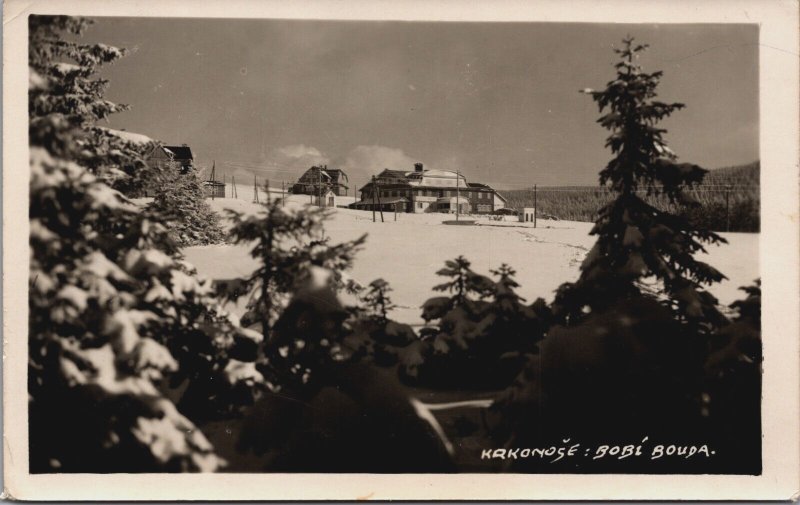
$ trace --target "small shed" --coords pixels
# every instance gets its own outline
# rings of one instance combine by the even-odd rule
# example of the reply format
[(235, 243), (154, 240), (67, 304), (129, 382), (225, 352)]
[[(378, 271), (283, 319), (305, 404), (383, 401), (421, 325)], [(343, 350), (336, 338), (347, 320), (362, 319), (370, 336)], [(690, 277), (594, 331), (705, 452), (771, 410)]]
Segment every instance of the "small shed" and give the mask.
[(536, 208), (532, 207), (526, 207), (522, 208), (519, 214), (519, 222), (533, 222), (536, 218)]
[(323, 195), (319, 196), (314, 196), (314, 201), (316, 205), (324, 207), (336, 207), (336, 202), (337, 196), (335, 191), (328, 189)]
[(226, 198), (226, 183), (218, 181), (211, 180), (203, 181), (203, 186), (206, 197), (217, 198)]

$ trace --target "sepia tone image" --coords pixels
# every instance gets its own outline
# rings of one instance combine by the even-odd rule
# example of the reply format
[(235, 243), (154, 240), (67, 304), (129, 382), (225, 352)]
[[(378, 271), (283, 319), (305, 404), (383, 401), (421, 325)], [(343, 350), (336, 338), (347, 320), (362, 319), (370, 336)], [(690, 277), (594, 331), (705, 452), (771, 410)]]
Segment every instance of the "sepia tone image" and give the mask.
[(321, 473), (762, 474), (759, 87), (758, 24), (624, 24), (602, 23), (362, 21), (29, 15), (30, 265), (28, 292), (28, 438), (30, 474), (174, 472)]

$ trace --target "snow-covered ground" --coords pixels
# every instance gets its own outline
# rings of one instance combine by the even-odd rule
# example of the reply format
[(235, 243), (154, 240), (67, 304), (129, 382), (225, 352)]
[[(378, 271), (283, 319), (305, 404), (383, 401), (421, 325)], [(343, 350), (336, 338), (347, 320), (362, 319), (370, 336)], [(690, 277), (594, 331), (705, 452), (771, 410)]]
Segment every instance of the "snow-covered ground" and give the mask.
[[(454, 219), (453, 215), (435, 214), (398, 214), (395, 222), (393, 213), (384, 213), (384, 221), (373, 222), (371, 212), (337, 208), (325, 226), (326, 232), (335, 242), (353, 239), (364, 233), (368, 234), (366, 246), (358, 255), (350, 276), (365, 285), (377, 278), (384, 278), (393, 288), (392, 298), (398, 307), (392, 315), (395, 319), (412, 324), (422, 323), (420, 305), (435, 293), (431, 288), (442, 280), (435, 273), (444, 265), (444, 261), (463, 254), (471, 263), (476, 272), (484, 274), (506, 262), (516, 269), (520, 295), (531, 301), (538, 297), (551, 301), (555, 290), (561, 283), (577, 279), (581, 262), (596, 239), (589, 234), (591, 223), (560, 221), (539, 221), (537, 229), (531, 224), (508, 221), (498, 222), (478, 217), (474, 226), (450, 226), (441, 222)], [(729, 244), (711, 248), (704, 260), (719, 270), (729, 278), (710, 290), (725, 305), (743, 296), (737, 287), (750, 284), (758, 275), (758, 234), (723, 233)], [(218, 245), (186, 248), (185, 255), (202, 275), (215, 279), (227, 279), (248, 275), (256, 266), (246, 246)], [(217, 199), (209, 202), (215, 210), (232, 209), (247, 213), (256, 211), (258, 206), (242, 199)], [(305, 205), (308, 201), (300, 195), (289, 197), (289, 205)]]

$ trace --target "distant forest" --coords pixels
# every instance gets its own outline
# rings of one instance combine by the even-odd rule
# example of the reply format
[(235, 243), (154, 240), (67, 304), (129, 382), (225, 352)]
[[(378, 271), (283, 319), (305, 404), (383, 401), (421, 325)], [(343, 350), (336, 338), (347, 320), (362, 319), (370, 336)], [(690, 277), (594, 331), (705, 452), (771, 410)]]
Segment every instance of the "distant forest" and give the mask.
[[(664, 198), (646, 197), (648, 202), (663, 210), (668, 210), (688, 217), (694, 226), (707, 228), (715, 231), (760, 232), (760, 160), (749, 164), (709, 170), (702, 185), (686, 193), (689, 199), (697, 202), (700, 206), (680, 206), (669, 204)], [(613, 193), (599, 186), (537, 187), (536, 198), (537, 213), (539, 218), (594, 222), (599, 209), (613, 199)], [(534, 206), (534, 195), (532, 189), (499, 191), (508, 201), (507, 206), (516, 209)]]

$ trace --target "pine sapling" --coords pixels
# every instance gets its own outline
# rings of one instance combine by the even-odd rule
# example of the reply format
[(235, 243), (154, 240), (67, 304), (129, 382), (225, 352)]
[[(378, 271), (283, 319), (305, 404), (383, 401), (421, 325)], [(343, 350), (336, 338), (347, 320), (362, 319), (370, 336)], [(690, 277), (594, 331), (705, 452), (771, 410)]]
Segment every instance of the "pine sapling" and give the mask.
[(384, 328), (388, 323), (388, 313), (396, 307), (392, 301), (388, 294), (392, 290), (388, 283), (384, 279), (380, 278), (370, 283), (364, 296), (363, 301), (371, 313), (378, 318)]

